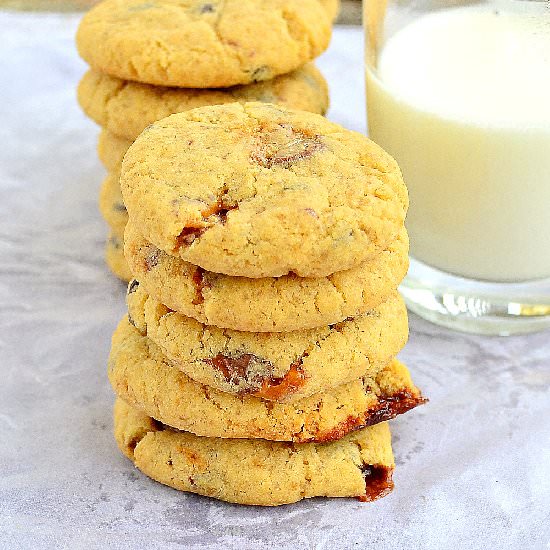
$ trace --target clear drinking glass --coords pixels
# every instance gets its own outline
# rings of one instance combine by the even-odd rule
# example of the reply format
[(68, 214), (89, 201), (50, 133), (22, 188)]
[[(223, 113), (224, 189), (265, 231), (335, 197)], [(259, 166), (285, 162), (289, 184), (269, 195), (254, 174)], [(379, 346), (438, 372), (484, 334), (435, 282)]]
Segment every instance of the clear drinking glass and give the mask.
[(411, 243), (411, 267), (401, 289), (410, 309), (430, 321), (461, 330), (489, 334), (510, 334), (550, 328), (550, 3), (533, 0), (506, 0), (483, 2), (428, 0), (364, 0), (368, 126), (370, 137), (394, 156), (400, 165), (409, 190), (411, 204), (407, 220)]

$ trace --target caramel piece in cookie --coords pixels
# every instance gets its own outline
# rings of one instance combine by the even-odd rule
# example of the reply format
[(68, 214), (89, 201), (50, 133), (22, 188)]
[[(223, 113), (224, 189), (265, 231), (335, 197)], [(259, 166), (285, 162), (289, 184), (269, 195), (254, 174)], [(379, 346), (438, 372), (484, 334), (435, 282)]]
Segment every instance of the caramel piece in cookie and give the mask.
[(392, 474), (394, 463), (391, 447), (391, 434), (386, 422), (357, 431), (338, 441), (322, 444), (309, 443), (295, 444), (258, 440), (234, 439), (222, 439), (199, 437), (187, 432), (174, 430), (131, 407), (121, 400), (117, 400), (114, 409), (114, 426), (115, 438), (120, 449), (142, 472), (161, 483), (183, 491), (195, 493), (234, 503), (253, 505), (272, 506), (290, 503), (316, 496), (341, 497), (355, 497), (362, 501), (372, 501), (387, 495), (393, 489)]
[(419, 390), (415, 387), (406, 368), (396, 360), (376, 375), (342, 385), (330, 391), (319, 393), (292, 403), (278, 403), (247, 395), (235, 396), (195, 382), (178, 369), (172, 366), (155, 343), (143, 335), (124, 318), (114, 334), (109, 363), (109, 378), (116, 394), (130, 404), (159, 421), (176, 428), (207, 437), (266, 439), (270, 440), (302, 442), (337, 440), (352, 431), (390, 419), (424, 402)]
[[(170, 308), (205, 324), (242, 331), (257, 332), (282, 332), (306, 329), (332, 324), (375, 308), (382, 303), (393, 293), (407, 272), (408, 266), (408, 238), (405, 227), (389, 246), (376, 257), (352, 269), (335, 273), (327, 277), (305, 278), (289, 275), (277, 278), (260, 278), (232, 277), (207, 271), (162, 251), (143, 238), (129, 222), (125, 234), (125, 254), (131, 269), (148, 293)], [(154, 266), (150, 261), (154, 257)]]
[(308, 330), (280, 333), (261, 333), (241, 332), (204, 325), (181, 314), (172, 311), (147, 294), (136, 281), (132, 281), (127, 299), (129, 317), (134, 325), (160, 347), (173, 366), (180, 369), (193, 380), (221, 391), (239, 395), (249, 395), (277, 402), (294, 402), (318, 392), (331, 389), (364, 376), (374, 377), (405, 345), (408, 334), (407, 312), (403, 300), (396, 292), (375, 310), (333, 325)]
[(168, 253), (213, 272), (254, 278), (283, 276), (291, 272), (302, 277), (322, 277), (358, 266), (385, 251), (401, 232), (408, 204), (407, 193), (398, 166), (390, 156), (363, 135), (346, 130), (318, 115), (261, 103), (234, 104), (200, 108), (171, 116), (152, 125), (138, 138), (125, 155), (121, 177), (121, 188), (130, 219), (148, 241)]
[(105, 0), (90, 10), (83, 18), (78, 29), (76, 41), (80, 55), (95, 70), (124, 79), (157, 85), (190, 88), (218, 88), (264, 81), (297, 69), (323, 52), (329, 45), (334, 8), (331, 0), (240, 0)]
[(215, 90), (172, 88), (125, 81), (92, 70), (87, 72), (79, 84), (78, 93), (79, 103), (86, 114), (101, 126), (114, 134), (132, 141), (149, 125), (172, 114), (203, 106), (236, 102), (259, 101), (279, 104), (292, 108), (324, 114), (328, 107), (328, 88), (325, 80), (313, 64), (309, 64), (292, 73), (261, 83)]

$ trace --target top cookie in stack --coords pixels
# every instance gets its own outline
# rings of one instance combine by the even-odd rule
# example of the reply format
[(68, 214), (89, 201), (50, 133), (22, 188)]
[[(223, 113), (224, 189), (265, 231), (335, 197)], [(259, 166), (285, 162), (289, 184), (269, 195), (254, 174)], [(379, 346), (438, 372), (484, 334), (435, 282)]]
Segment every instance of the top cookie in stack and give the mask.
[(335, 14), (335, 2), (330, 0), (214, 0), (208, 1), (186, 0), (106, 0), (90, 11), (83, 19), (77, 35), (77, 45), (81, 55), (93, 69), (122, 79), (163, 86), (190, 88), (222, 88), (268, 80), (296, 69), (320, 55), (327, 47), (330, 40), (332, 20)]
[(103, 128), (98, 147), (100, 158), (111, 173), (103, 185), (99, 208), (112, 230), (107, 247), (107, 260), (112, 270), (123, 279), (130, 279), (129, 270), (122, 256), (120, 222), (127, 218), (117, 185), (121, 159), (130, 145), (146, 126), (168, 115), (202, 106), (241, 101), (263, 101), (323, 114), (329, 105), (326, 82), (311, 61), (326, 49), (330, 40), (332, 23), (338, 8), (338, 0), (216, 0), (209, 2), (194, 0), (179, 1), (171, 0), (105, 0), (85, 15), (78, 30), (77, 43), (80, 54), (92, 66), (79, 85), (78, 97), (83, 110)]

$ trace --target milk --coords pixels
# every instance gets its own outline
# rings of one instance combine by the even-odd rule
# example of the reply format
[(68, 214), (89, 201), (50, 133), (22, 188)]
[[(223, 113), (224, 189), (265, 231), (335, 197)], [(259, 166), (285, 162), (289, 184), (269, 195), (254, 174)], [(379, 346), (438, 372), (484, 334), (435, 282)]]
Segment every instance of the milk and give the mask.
[[(520, 281), (550, 277), (550, 13), (532, 2), (517, 2), (519, 13), (505, 14), (486, 8), (456, 8), (425, 15), (398, 31), (386, 42), (378, 60), (377, 75), (367, 70), (369, 132), (371, 138), (391, 153), (400, 164), (410, 193), (411, 205), (408, 217), (412, 256), (444, 271), (476, 279), (495, 281)], [(538, 10), (537, 15), (529, 14), (530, 9)]]

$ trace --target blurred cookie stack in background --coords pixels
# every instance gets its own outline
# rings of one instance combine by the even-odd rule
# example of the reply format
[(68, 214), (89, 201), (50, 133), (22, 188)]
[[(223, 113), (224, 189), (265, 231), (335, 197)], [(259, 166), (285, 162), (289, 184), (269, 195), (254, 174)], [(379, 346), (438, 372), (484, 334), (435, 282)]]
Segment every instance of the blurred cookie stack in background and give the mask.
[(186, 0), (105, 0), (93, 8), (83, 19), (77, 34), (77, 46), (80, 54), (91, 67), (79, 85), (78, 100), (85, 113), (102, 127), (98, 143), (98, 154), (109, 173), (102, 185), (99, 202), (101, 213), (109, 225), (110, 233), (106, 246), (106, 262), (115, 275), (128, 282), (131, 273), (123, 255), (123, 232), (128, 218), (118, 183), (122, 158), (130, 145), (147, 126), (168, 115), (197, 107), (239, 101), (263, 101), (322, 114), (328, 109), (327, 83), (311, 61), (326, 49), (330, 40), (332, 24), (338, 9), (338, 0)]
[(315, 114), (259, 102), (202, 107), (157, 121), (131, 145), (122, 164), (121, 187), (129, 218), (125, 233), (125, 254), (134, 278), (127, 289), (128, 314), (114, 331), (108, 374), (117, 398), (114, 415), (116, 440), (123, 453), (148, 476), (178, 489), (242, 504), (278, 505), (316, 496), (353, 496), (369, 502), (391, 492), (394, 464), (388, 420), (425, 402), (404, 365), (395, 358), (408, 338), (407, 311), (396, 289), (407, 269), (408, 240), (403, 224), (408, 205), (407, 193), (396, 161), (364, 136), (347, 130)]

